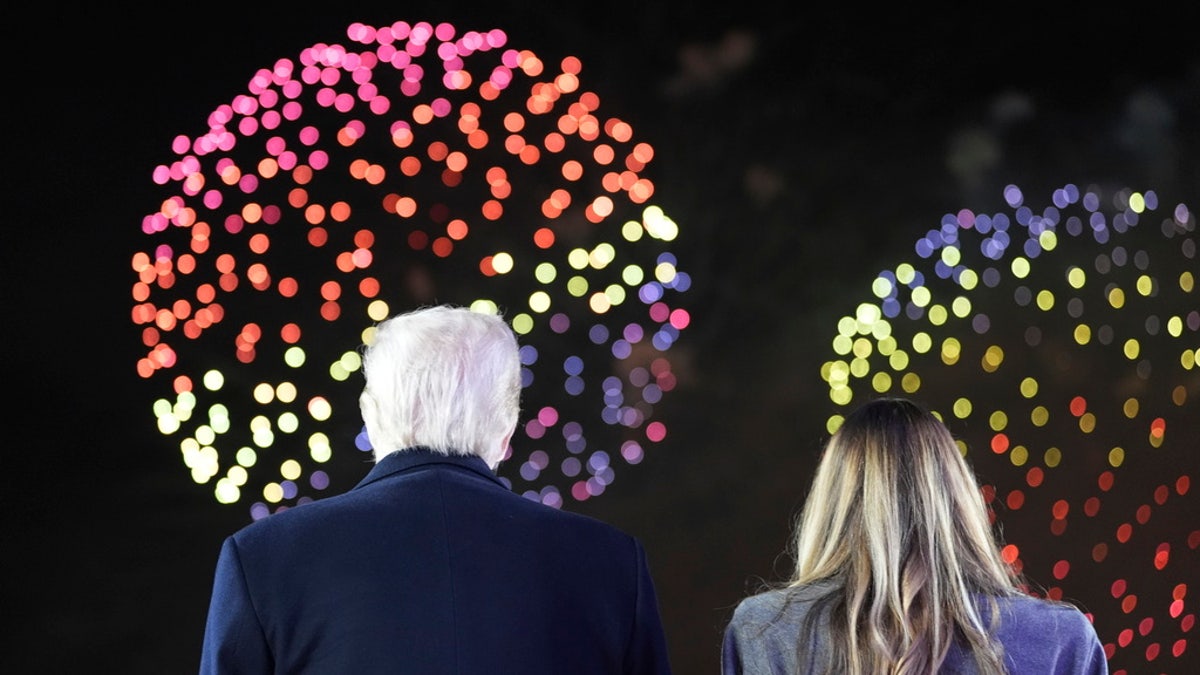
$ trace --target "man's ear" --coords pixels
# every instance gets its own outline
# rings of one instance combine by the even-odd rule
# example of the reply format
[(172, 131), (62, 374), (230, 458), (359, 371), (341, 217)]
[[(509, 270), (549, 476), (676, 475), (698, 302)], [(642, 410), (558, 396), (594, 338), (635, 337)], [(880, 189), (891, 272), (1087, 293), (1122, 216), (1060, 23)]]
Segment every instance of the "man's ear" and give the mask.
[(379, 418), (378, 407), (378, 402), (370, 391), (364, 388), (359, 398), (360, 413), (367, 432), (368, 440), (374, 449), (374, 440), (370, 438), (370, 433), (373, 429), (377, 429), (377, 422)]

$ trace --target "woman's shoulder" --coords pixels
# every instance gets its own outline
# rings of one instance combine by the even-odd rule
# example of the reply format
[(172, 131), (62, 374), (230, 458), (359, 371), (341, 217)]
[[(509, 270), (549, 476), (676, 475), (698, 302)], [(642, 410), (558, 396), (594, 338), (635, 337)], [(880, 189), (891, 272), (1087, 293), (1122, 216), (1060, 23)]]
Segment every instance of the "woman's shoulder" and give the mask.
[(1033, 635), (1044, 633), (1062, 636), (1072, 635), (1090, 637), (1096, 635), (1091, 621), (1079, 606), (1068, 602), (1051, 600), (1023, 594), (1000, 599), (1001, 617), (1006, 625), (1017, 627), (1025, 634)]

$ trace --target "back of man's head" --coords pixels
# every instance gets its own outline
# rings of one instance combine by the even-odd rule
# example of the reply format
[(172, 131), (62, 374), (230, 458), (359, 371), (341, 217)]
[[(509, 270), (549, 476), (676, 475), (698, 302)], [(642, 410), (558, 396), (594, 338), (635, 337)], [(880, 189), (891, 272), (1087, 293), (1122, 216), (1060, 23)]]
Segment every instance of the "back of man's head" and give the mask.
[(419, 446), (448, 454), (478, 455), (494, 469), (503, 458), (519, 417), (520, 369), (517, 340), (507, 323), (498, 315), (443, 305), (423, 308), (390, 318), (377, 325), (364, 350), (363, 365), (366, 384), (360, 398), (360, 410), (377, 460), (394, 451)]

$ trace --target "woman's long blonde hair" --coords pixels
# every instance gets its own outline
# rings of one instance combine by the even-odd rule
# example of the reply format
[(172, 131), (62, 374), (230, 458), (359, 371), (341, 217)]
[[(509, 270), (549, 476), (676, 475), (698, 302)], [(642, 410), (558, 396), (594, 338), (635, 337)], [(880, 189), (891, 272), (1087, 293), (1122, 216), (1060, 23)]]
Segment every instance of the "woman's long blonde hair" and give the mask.
[(819, 600), (797, 648), (804, 653), (813, 642), (806, 635), (818, 621), (827, 621), (832, 631), (830, 644), (833, 672), (854, 674), (925, 674), (937, 671), (954, 640), (966, 640), (982, 673), (1005, 673), (1002, 649), (988, 634), (997, 617), (996, 597), (1020, 593), (1020, 578), (1002, 559), (978, 485), (949, 430), (932, 413), (905, 399), (885, 398), (867, 403), (850, 414), (828, 442), (797, 525), (794, 546), (796, 565), (791, 587), (823, 582), (834, 589)]

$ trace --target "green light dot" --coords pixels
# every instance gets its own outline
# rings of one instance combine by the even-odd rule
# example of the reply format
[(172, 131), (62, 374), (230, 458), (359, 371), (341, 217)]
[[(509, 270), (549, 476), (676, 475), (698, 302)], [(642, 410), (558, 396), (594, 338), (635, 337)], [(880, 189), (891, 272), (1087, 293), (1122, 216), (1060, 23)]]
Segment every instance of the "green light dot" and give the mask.
[(636, 286), (642, 283), (645, 277), (644, 271), (640, 266), (634, 265), (627, 265), (622, 272), (622, 281), (629, 286)]
[(568, 281), (566, 285), (568, 293), (574, 297), (582, 297), (587, 294), (589, 287), (588, 281), (583, 276), (573, 276)]
[(253, 449), (244, 445), (236, 452), (235, 457), (238, 464), (244, 467), (251, 467), (255, 465), (257, 461), (257, 452)]
[(833, 341), (833, 349), (836, 354), (844, 356), (850, 353), (853, 342), (850, 338), (844, 335), (837, 335)]
[(570, 251), (567, 256), (568, 265), (577, 270), (581, 270), (587, 267), (589, 263), (589, 257), (588, 252), (581, 248), (577, 248)]
[(866, 359), (856, 358), (850, 362), (850, 373), (855, 377), (860, 379), (865, 377), (870, 371), (870, 367), (869, 363)]
[(644, 231), (642, 226), (639, 222), (630, 220), (625, 222), (622, 228), (621, 232), (624, 239), (630, 242), (635, 242), (641, 239)]

